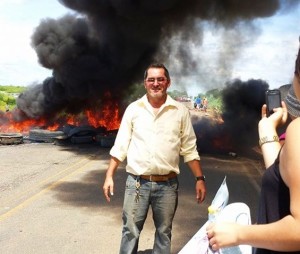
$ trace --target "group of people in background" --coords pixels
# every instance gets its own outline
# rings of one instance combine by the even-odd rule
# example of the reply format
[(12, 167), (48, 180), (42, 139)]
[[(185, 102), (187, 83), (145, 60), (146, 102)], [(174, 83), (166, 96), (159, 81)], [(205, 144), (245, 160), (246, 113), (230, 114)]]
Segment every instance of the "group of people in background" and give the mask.
[(202, 111), (207, 112), (208, 105), (208, 101), (207, 97), (204, 97), (203, 99), (199, 96), (197, 96), (194, 100), (194, 109), (197, 110), (204, 110)]

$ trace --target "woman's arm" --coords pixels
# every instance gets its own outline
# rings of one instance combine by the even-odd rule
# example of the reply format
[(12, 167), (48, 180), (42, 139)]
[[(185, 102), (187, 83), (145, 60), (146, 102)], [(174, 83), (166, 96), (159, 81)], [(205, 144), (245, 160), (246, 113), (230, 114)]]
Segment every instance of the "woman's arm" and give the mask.
[(288, 116), (286, 106), (284, 102), (282, 102), (282, 108), (278, 108), (274, 109), (274, 113), (267, 118), (267, 112), (265, 103), (262, 107), (261, 112), (262, 117), (258, 125), (259, 141), (265, 164), (265, 168), (269, 168), (274, 162), (278, 155), (281, 145), (279, 142), (279, 138), (276, 130), (278, 126), (286, 122)]

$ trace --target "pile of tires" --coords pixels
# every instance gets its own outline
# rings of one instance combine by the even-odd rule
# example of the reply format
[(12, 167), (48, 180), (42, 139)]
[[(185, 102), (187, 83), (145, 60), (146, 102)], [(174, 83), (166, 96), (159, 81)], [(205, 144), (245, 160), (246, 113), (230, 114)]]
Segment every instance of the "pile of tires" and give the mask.
[(63, 131), (54, 131), (39, 129), (31, 129), (29, 133), (29, 140), (37, 142), (40, 142), (53, 143), (57, 137), (63, 136), (65, 135)]
[(99, 144), (102, 146), (100, 147), (111, 148), (114, 144), (116, 136), (114, 135), (107, 135), (99, 134), (95, 137), (95, 141)]
[(71, 139), (71, 143), (76, 144), (80, 144), (93, 143), (94, 141), (94, 137), (92, 136), (72, 136)]
[(58, 145), (75, 144), (88, 144), (95, 143), (99, 144), (103, 147), (112, 147), (114, 144), (116, 136), (116, 132), (106, 132), (101, 128), (95, 128), (92, 126), (77, 126), (67, 125), (62, 128), (62, 131), (53, 131), (41, 129), (34, 129), (30, 130), (29, 135), (29, 140), (35, 142), (42, 142), (53, 143)]
[(14, 145), (23, 143), (23, 135), (19, 133), (0, 133), (0, 144), (3, 145)]
[(94, 138), (97, 133), (96, 129), (94, 127), (90, 126), (72, 126), (68, 125), (70, 126), (65, 126), (63, 129), (64, 132), (67, 137), (70, 138), (71, 143), (76, 144), (83, 144), (92, 143), (94, 142)]

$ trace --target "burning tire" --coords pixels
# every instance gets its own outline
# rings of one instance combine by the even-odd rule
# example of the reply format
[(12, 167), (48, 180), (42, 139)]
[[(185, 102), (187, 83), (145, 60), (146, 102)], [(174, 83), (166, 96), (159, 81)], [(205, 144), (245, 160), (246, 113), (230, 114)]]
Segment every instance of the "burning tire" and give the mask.
[(80, 144), (93, 143), (94, 141), (94, 140), (93, 136), (72, 136), (71, 138), (71, 142), (74, 144)]
[(97, 133), (95, 128), (91, 126), (77, 126), (71, 127), (69, 126), (64, 129), (64, 133), (69, 137), (74, 137), (74, 136), (78, 137), (91, 136), (95, 136)]
[(34, 130), (30, 130), (29, 135), (29, 139), (33, 141), (39, 142), (43, 142), (50, 143), (54, 142), (57, 137), (65, 135), (64, 132), (60, 131), (53, 131), (37, 129), (32, 129)]
[(23, 143), (23, 135), (18, 133), (0, 133), (0, 144), (7, 145), (12, 145), (19, 144)]
[(116, 136), (114, 135), (97, 135), (96, 138), (95, 137), (97, 143), (98, 143), (103, 147), (107, 148), (111, 148), (114, 144)]
[(94, 138), (97, 133), (95, 128), (91, 126), (65, 126), (63, 130), (65, 134), (68, 138), (70, 138), (71, 143), (76, 144), (94, 143)]

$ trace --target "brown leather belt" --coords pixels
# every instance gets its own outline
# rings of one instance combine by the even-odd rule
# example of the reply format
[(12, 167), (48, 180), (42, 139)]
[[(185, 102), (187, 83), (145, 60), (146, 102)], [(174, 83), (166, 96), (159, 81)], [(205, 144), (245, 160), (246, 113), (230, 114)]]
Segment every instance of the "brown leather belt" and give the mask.
[(166, 175), (140, 175), (140, 178), (146, 180), (153, 182), (165, 182), (169, 180), (170, 179), (177, 177), (177, 174), (174, 172), (172, 172)]

